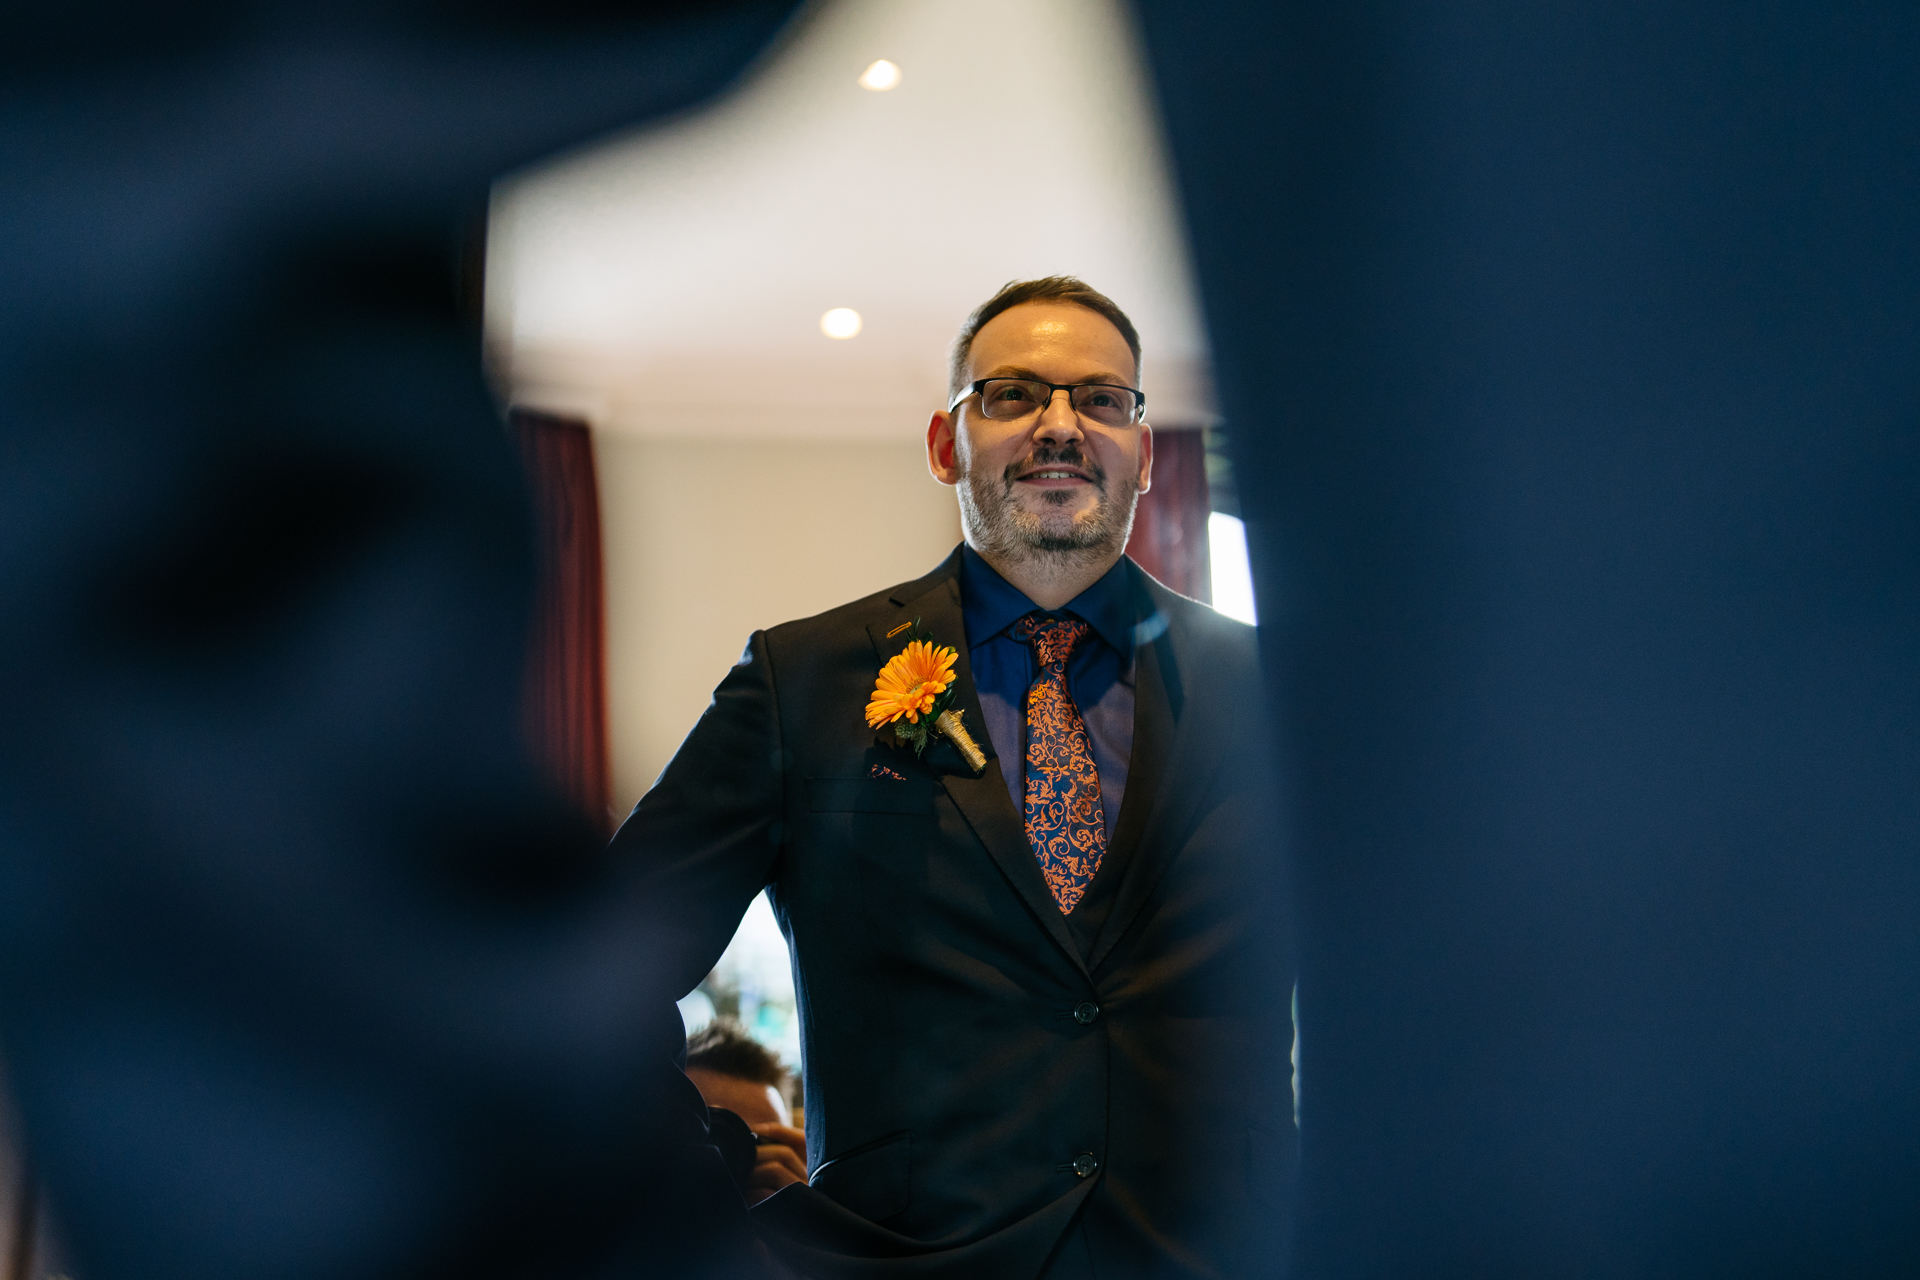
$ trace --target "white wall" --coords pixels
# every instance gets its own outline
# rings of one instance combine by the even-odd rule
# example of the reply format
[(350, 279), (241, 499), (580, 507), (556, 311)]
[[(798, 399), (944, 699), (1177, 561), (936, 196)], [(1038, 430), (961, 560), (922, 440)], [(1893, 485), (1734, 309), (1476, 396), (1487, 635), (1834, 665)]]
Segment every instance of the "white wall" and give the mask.
[(754, 629), (810, 615), (926, 573), (949, 552), (961, 537), (954, 493), (929, 477), (918, 435), (887, 442), (650, 439), (596, 433), (595, 446), (602, 512), (606, 577), (609, 707), (614, 806), (622, 818), (663, 768)]

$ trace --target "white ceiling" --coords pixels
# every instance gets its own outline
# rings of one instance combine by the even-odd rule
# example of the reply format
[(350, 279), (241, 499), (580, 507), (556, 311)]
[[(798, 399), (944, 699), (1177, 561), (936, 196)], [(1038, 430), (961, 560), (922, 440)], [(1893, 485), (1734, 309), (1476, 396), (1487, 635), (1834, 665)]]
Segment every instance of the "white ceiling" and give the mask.
[[(663, 436), (915, 438), (943, 397), (945, 349), (966, 312), (1010, 278), (1072, 272), (1108, 293), (1134, 318), (1143, 338), (1150, 417), (1164, 425), (1188, 425), (1210, 417), (1204, 336), (1147, 77), (1124, 6), (1111, 0), (834, 0), (818, 6), (738, 91), (708, 110), (585, 148), (502, 182), (496, 193), (489, 257), (489, 342), (519, 403), (582, 414), (603, 432)], [(833, 306), (857, 309), (865, 328), (849, 341), (824, 337), (819, 316)], [(856, 78), (877, 57), (899, 64), (903, 81), (885, 93), (859, 88)]]

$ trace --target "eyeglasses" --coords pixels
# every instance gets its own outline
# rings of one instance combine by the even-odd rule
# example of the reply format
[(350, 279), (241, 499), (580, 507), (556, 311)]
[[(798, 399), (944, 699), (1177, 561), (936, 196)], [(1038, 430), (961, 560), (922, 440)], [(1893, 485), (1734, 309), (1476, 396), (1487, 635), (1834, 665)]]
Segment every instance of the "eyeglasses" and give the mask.
[(970, 396), (979, 395), (981, 412), (989, 419), (1004, 421), (1019, 420), (1042, 410), (1050, 403), (1055, 392), (1067, 391), (1071, 408), (1084, 419), (1108, 426), (1125, 426), (1138, 421), (1144, 409), (1144, 395), (1135, 389), (1107, 383), (1053, 384), (1031, 379), (1011, 378), (989, 378), (976, 381), (952, 400), (948, 407), (950, 412)]

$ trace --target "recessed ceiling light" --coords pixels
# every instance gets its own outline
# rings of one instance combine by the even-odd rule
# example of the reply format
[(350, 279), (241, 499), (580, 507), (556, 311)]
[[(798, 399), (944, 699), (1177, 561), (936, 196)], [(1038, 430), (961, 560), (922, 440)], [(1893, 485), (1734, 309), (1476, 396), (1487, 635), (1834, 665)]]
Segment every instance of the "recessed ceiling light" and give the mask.
[(868, 66), (857, 81), (860, 86), (872, 91), (886, 91), (895, 87), (901, 82), (902, 72), (897, 65), (886, 59), (879, 59)]
[(861, 331), (862, 321), (858, 312), (852, 309), (843, 307), (829, 310), (822, 315), (820, 322), (821, 331), (828, 337), (836, 339), (848, 339), (854, 337)]

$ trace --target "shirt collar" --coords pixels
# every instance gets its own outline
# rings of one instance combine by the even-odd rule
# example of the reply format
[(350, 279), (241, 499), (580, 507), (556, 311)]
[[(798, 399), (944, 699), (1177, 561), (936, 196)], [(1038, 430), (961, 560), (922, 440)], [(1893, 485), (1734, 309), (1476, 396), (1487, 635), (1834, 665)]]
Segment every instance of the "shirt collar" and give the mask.
[[(970, 647), (977, 645), (1005, 630), (1020, 618), (1040, 608), (1021, 591), (1008, 582), (971, 547), (963, 544), (960, 571), (960, 587), (964, 621)], [(1061, 609), (1086, 621), (1099, 637), (1125, 659), (1131, 656), (1137, 619), (1125, 555), (1110, 570)]]

